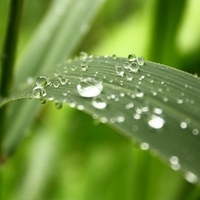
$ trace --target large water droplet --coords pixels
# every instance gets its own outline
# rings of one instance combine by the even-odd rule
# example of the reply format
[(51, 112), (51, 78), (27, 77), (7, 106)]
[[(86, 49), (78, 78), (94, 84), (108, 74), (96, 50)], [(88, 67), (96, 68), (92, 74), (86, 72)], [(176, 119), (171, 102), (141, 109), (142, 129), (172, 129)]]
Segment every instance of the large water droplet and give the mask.
[(153, 114), (148, 122), (149, 126), (155, 129), (160, 129), (164, 126), (165, 122), (166, 121), (162, 118), (158, 116), (154, 115)]
[(36, 81), (36, 85), (41, 87), (45, 87), (50, 84), (49, 78), (47, 76), (43, 75), (42, 75), (38, 77)]
[(102, 81), (96, 80), (94, 78), (89, 77), (81, 79), (79, 84), (77, 86), (77, 90), (80, 95), (80, 96), (85, 97), (89, 97), (87, 98), (94, 97), (95, 97), (99, 95), (103, 89), (103, 86)]
[(40, 98), (46, 96), (46, 91), (43, 87), (37, 86), (33, 88), (32, 94), (34, 98)]
[(104, 100), (100, 97), (96, 97), (92, 100), (92, 104), (95, 108), (99, 109), (103, 109), (106, 108), (107, 104), (105, 100)]

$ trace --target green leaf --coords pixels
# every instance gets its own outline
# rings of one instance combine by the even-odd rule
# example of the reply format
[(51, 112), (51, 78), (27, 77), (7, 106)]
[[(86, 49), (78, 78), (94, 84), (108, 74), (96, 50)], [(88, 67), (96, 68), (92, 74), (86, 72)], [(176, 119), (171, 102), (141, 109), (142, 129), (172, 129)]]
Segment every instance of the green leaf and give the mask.
[(184, 176), (190, 183), (198, 183), (200, 175), (199, 165), (200, 161), (199, 153), (200, 147), (200, 141), (199, 134), (200, 126), (199, 122), (200, 118), (200, 111), (198, 106), (200, 93), (199, 88), (200, 82), (199, 78), (185, 72), (159, 64), (147, 61), (143, 62), (143, 57), (135, 58), (132, 54), (127, 58), (100, 56), (88, 56), (85, 54), (81, 54), (81, 58), (77, 58), (60, 64), (58, 68), (52, 73), (42, 75), (37, 78), (34, 86), (24, 91), (22, 95), (18, 95), (12, 99), (26, 98), (31, 97), (40, 99), (41, 103), (54, 100), (57, 108), (61, 108), (63, 104), (67, 104), (78, 109), (90, 114), (94, 119), (107, 124), (120, 132), (125, 136), (134, 139), (139, 146), (144, 150), (150, 149), (155, 154), (159, 156), (175, 170), (179, 170), (184, 172)]

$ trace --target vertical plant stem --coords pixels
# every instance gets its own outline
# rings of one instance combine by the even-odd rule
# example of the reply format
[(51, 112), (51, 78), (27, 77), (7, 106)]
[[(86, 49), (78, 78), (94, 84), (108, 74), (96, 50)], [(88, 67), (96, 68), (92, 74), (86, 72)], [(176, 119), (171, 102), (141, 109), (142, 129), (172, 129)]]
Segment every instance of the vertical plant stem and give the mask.
[[(3, 49), (1, 61), (1, 67), (0, 88), (0, 99), (2, 99), (8, 97), (12, 86), (13, 76), (13, 71), (15, 60), (15, 58), (17, 43), (19, 28), (21, 17), (22, 12), (23, 0), (11, 0), (10, 6), (10, 10), (7, 29), (6, 36)], [(0, 108), (0, 142), (1, 158), (0, 162), (4, 160), (3, 158), (2, 151), (2, 143), (3, 139), (6, 129), (7, 109), (7, 106), (4, 106)]]

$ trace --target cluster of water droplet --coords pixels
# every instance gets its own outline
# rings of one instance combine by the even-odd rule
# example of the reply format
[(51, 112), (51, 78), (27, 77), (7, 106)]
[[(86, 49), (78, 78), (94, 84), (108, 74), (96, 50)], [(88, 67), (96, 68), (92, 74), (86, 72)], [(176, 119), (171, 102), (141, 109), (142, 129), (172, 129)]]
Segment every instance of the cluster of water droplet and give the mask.
[[(145, 63), (145, 59), (142, 57), (136, 57), (136, 55), (134, 54), (129, 54), (128, 57), (127, 61), (122, 65), (120, 65), (116, 64), (115, 66), (116, 70), (116, 74), (121, 77), (124, 77), (125, 76), (128, 81), (132, 81), (134, 77), (134, 73), (137, 73), (140, 67), (144, 65)], [(113, 58), (116, 59), (116, 55), (113, 55)]]
[(36, 98), (41, 98), (46, 96), (47, 94), (45, 88), (46, 87), (51, 84), (50, 80), (47, 76), (43, 75), (39, 76), (36, 80), (36, 86), (33, 88), (32, 93), (33, 97)]

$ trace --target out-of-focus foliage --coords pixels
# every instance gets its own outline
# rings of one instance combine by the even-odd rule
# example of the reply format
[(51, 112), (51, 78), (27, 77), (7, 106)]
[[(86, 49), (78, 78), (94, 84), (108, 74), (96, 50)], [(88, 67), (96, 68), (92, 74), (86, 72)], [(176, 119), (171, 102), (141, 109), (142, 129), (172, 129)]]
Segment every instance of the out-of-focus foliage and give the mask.
[[(171, 200), (197, 200), (200, 196), (199, 188), (186, 182), (180, 175), (158, 160), (155, 155), (151, 155), (139, 149), (130, 141), (109, 128), (94, 121), (86, 115), (74, 109), (64, 107), (59, 111), (55, 109), (53, 105), (43, 106), (32, 127), (27, 127), (23, 140), (17, 151), (1, 170), (1, 191), (2, 199), (14, 199), (18, 200), (29, 199), (73, 199), (77, 200), (102, 199), (127, 199), (150, 200), (154, 199)], [(199, 3), (195, 0), (182, 1), (142, 0), (128, 0), (122, 1), (108, 0), (95, 19), (89, 32), (84, 41), (76, 47), (76, 52), (85, 51), (94, 54), (116, 54), (124, 57), (133, 52), (137, 55), (141, 55), (150, 60), (163, 63), (189, 71), (199, 73), (200, 35), (200, 28), (197, 23), (200, 18), (200, 14), (198, 10)], [(18, 59), (23, 57), (25, 47), (31, 35), (49, 7), (51, 1), (26, 1), (21, 31), (20, 44), (18, 50)], [(9, 1), (0, 1), (1, 24), (0, 47), (2, 47), (7, 17)], [(30, 63), (35, 61), (30, 59)]]

